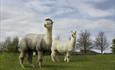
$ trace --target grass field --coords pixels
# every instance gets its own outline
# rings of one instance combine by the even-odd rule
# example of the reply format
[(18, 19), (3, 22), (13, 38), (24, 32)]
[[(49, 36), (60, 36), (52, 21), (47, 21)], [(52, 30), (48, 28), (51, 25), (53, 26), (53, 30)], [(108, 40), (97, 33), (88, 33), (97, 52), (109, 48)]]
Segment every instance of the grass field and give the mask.
[[(50, 56), (44, 56), (44, 60), (42, 69), (36, 68), (33, 69), (28, 63), (27, 58), (26, 58), (24, 63), (25, 67), (25, 69), (23, 70), (115, 70), (115, 55), (76, 55), (75, 57), (75, 55), (71, 57), (71, 62), (69, 63), (64, 62), (62, 58), (63, 58), (63, 56), (59, 56), (60, 60), (59, 62), (55, 63), (52, 62), (50, 58)], [(22, 70), (22, 69), (19, 64), (18, 58), (19, 54), (17, 53), (0, 53), (0, 70)], [(36, 63), (36, 57), (34, 57), (34, 58), (33, 61), (34, 59), (33, 63)]]

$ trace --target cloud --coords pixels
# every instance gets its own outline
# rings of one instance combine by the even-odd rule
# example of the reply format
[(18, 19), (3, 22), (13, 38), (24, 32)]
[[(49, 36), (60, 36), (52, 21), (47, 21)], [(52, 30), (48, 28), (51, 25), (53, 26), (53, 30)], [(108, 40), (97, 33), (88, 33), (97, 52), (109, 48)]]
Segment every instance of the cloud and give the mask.
[(98, 9), (89, 4), (81, 4), (78, 8), (80, 12), (84, 13), (89, 16), (92, 17), (101, 17), (112, 16), (114, 14), (109, 11), (106, 11)]
[(40, 19), (39, 15), (36, 13), (31, 9), (25, 7), (21, 7), (17, 5), (11, 6), (10, 4), (9, 6), (4, 4), (2, 5), (1, 6), (0, 13), (3, 15), (0, 15), (1, 19), (0, 17), (0, 41), (3, 40), (1, 41), (5, 40), (5, 38), (9, 36), (12, 37), (17, 36), (21, 36), (26, 35), (24, 34), (31, 32), (36, 33), (38, 33), (36, 32), (41, 33), (43, 28), (42, 27), (42, 23), (43, 23)]
[[(24, 1), (24, 6), (31, 9), (35, 12), (39, 13), (40, 17), (44, 18), (44, 17), (48, 16), (54, 18), (59, 18), (63, 17), (61, 18), (75, 17), (80, 18), (78, 17), (87, 18), (95, 18), (104, 17), (111, 16), (115, 13), (113, 13), (113, 8), (111, 9), (107, 9), (106, 11), (97, 7), (98, 3), (99, 4), (105, 5), (103, 4), (108, 0), (76, 0), (78, 1), (74, 0), (42, 0), (44, 1), (40, 0), (30, 0), (25, 2)], [(111, 5), (109, 5), (109, 8), (111, 8)], [(69, 15), (66, 15), (67, 14)]]
[[(54, 25), (54, 34), (56, 35), (60, 35), (66, 37), (66, 35), (69, 36), (71, 30), (77, 30), (80, 32), (86, 29), (90, 31), (92, 34), (94, 39), (96, 33), (97, 33), (100, 31), (104, 31), (106, 32), (108, 37), (110, 36), (111, 38), (109, 39), (112, 39), (114, 37), (115, 33), (114, 34), (115, 26), (115, 21), (113, 20), (111, 20), (111, 18), (114, 19), (115, 13), (114, 15), (115, 9), (110, 7), (113, 5), (109, 5), (108, 3), (105, 4), (108, 4), (108, 9), (103, 9), (99, 7), (96, 6), (99, 4), (105, 5), (103, 4), (107, 1), (109, 0), (0, 0), (1, 1), (0, 6), (0, 13), (2, 14), (0, 18), (1, 24), (0, 22), (1, 27), (0, 30), (1, 28), (0, 34), (1, 32), (1, 38), (5, 38), (8, 36), (20, 35), (21, 36), (26, 34), (27, 33), (31, 32), (40, 33), (43, 31), (42, 24), (44, 20), (46, 17), (50, 17), (53, 19), (54, 19), (55, 24)], [(109, 20), (108, 17), (111, 17)]]
[(103, 10), (106, 10), (115, 8), (115, 0), (106, 0), (103, 2), (101, 2), (93, 4), (96, 8)]
[(50, 7), (43, 5), (44, 2), (36, 0), (32, 1), (33, 0), (26, 2), (25, 5), (26, 7), (30, 8), (35, 11), (39, 13), (46, 13), (50, 12), (51, 8), (52, 7)]
[[(53, 19), (54, 21), (53, 34), (53, 38), (59, 36), (64, 40), (69, 38), (70, 34), (71, 31), (76, 30), (77, 32), (77, 38), (79, 38), (79, 35), (81, 31), (88, 30), (91, 34), (91, 39), (93, 39), (94, 40), (97, 34), (101, 31), (105, 32), (106, 35), (109, 42), (109, 44), (114, 37), (115, 39), (115, 12), (115, 7), (114, 0), (0, 0), (0, 15), (0, 41), (4, 41), (9, 35), (12, 38), (16, 36), (22, 37), (23, 36), (28, 33), (42, 33), (44, 32), (43, 27), (43, 22), (45, 18), (49, 17)], [(106, 52), (111, 52), (110, 48), (105, 51)]]
[(108, 20), (102, 19), (98, 20), (94, 20), (80, 19), (72, 19), (74, 18), (70, 19), (71, 18), (67, 19), (66, 18), (64, 19), (60, 19), (56, 20), (54, 26), (54, 30), (56, 31), (55, 35), (60, 35), (60, 36), (68, 38), (70, 34), (70, 33), (72, 30), (76, 30), (78, 33), (79, 36), (80, 32), (85, 31), (83, 30), (88, 30), (91, 34), (91, 38), (93, 38), (93, 41), (98, 33), (99, 32), (103, 31), (103, 33), (104, 31), (109, 41), (109, 42), (114, 38), (115, 32), (114, 34), (115, 30), (115, 24), (113, 20)]

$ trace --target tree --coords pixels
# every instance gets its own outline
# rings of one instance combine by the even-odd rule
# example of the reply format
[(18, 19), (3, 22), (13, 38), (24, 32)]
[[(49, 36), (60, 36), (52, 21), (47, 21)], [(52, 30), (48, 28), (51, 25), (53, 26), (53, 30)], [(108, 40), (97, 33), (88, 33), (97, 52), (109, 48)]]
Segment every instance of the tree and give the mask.
[(18, 37), (15, 37), (12, 39), (9, 37), (8, 36), (4, 42), (0, 42), (0, 51), (15, 52), (18, 52), (18, 40), (19, 42)]
[(8, 47), (11, 43), (11, 38), (9, 37), (8, 36), (3, 44), (3, 51), (8, 51)]
[(80, 36), (78, 40), (78, 45), (83, 48), (84, 53), (86, 53), (88, 49), (89, 50), (91, 48), (91, 44), (92, 44), (90, 37), (90, 33), (86, 30), (85, 31), (80, 33)]
[(112, 42), (112, 51), (115, 55), (115, 39), (113, 39)]
[(19, 40), (18, 37), (14, 37), (12, 44), (13, 44), (15, 51), (16, 52), (18, 52), (18, 44)]
[(4, 51), (5, 50), (4, 46), (4, 42), (0, 42), (0, 52)]
[(16, 37), (12, 39), (14, 40), (10, 41), (12, 42), (8, 44), (7, 49), (8, 47), (8, 52), (18, 52), (18, 37)]
[(94, 42), (96, 47), (99, 49), (100, 49), (101, 53), (102, 55), (103, 53), (103, 51), (108, 47), (108, 43), (105, 35), (104, 32), (99, 32)]

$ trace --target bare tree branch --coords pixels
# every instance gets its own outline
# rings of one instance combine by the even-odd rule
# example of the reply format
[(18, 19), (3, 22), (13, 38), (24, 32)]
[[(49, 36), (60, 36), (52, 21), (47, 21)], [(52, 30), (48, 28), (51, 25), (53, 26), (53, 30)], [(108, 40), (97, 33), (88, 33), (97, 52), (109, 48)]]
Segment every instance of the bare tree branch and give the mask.
[(90, 38), (90, 34), (86, 29), (85, 31), (80, 33), (80, 38), (78, 40), (78, 46), (79, 44), (80, 48), (81, 46), (84, 51), (85, 54), (87, 52), (87, 50), (91, 49), (89, 48), (92, 43)]
[(104, 32), (99, 32), (99, 33), (96, 38), (94, 42), (96, 47), (101, 50), (102, 55), (103, 53), (103, 51), (108, 47), (108, 43), (105, 35)]

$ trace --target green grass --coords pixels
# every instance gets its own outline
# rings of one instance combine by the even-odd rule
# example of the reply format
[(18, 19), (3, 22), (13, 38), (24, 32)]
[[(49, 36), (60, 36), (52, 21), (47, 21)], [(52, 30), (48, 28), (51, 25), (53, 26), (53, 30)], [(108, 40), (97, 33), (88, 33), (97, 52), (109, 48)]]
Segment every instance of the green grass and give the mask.
[[(25, 59), (24, 63), (25, 69), (23, 70), (115, 70), (115, 55), (75, 55), (77, 56), (73, 55), (75, 56), (71, 56), (71, 62), (68, 63), (64, 62), (62, 58), (63, 58), (63, 56), (59, 56), (60, 60), (59, 62), (55, 63), (52, 62), (50, 58), (50, 56), (44, 56), (43, 66), (42, 69), (37, 68), (39, 67), (33, 69), (29, 64), (26, 57), (26, 59)], [(0, 70), (22, 70), (21, 66), (19, 64), (18, 58), (19, 54), (17, 53), (0, 53)], [(36, 62), (37, 57), (34, 57), (33, 61), (34, 59), (33, 63), (37, 63)]]

